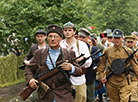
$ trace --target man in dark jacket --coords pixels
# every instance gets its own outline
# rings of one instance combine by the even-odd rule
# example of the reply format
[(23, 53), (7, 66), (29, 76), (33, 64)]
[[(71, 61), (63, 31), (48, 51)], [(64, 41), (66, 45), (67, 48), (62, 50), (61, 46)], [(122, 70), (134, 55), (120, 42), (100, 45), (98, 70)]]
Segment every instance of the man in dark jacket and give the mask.
[[(34, 72), (38, 70), (39, 74), (41, 74), (43, 73), (51, 70), (57, 66), (60, 65), (63, 70), (65, 70), (66, 73), (69, 77), (71, 73), (73, 75), (77, 75), (77, 76), (82, 74), (82, 71), (80, 67), (79, 69), (79, 66), (75, 60), (71, 65), (71, 63), (67, 63), (67, 60), (71, 60), (71, 59), (75, 58), (75, 52), (71, 51), (69, 51), (60, 47), (59, 44), (62, 39), (63, 31), (61, 27), (57, 25), (52, 24), (47, 27), (47, 35), (49, 46), (44, 49), (37, 50), (34, 54), (34, 56), (25, 70), (25, 76), (27, 84), (29, 84), (30, 87), (34, 89), (37, 89), (38, 87), (36, 83), (40, 84), (39, 85), (39, 88), (43, 88), (40, 86), (42, 83), (33, 78), (33, 76)], [(74, 102), (74, 100), (72, 94), (72, 90), (71, 86), (67, 81), (67, 80), (61, 71), (59, 71), (42, 82), (44, 85), (49, 87), (49, 90), (41, 97), (40, 98), (41, 94), (39, 94), (39, 102)], [(59, 64), (63, 61), (66, 61), (62, 63), (62, 64)], [(42, 93), (40, 92), (38, 91), (38, 93)]]
[[(28, 53), (24, 59), (24, 63), (26, 66), (29, 65), (30, 61), (33, 56), (35, 51), (42, 48), (46, 48), (47, 44), (46, 44), (45, 40), (47, 36), (46, 37), (46, 32), (44, 30), (40, 29), (35, 32), (35, 37), (37, 41), (37, 44), (32, 45)], [(29, 97), (31, 102), (37, 102), (38, 100), (37, 94), (35, 90), (30, 96), (31, 97)], [(37, 71), (34, 75), (34, 77), (36, 77), (38, 72)]]

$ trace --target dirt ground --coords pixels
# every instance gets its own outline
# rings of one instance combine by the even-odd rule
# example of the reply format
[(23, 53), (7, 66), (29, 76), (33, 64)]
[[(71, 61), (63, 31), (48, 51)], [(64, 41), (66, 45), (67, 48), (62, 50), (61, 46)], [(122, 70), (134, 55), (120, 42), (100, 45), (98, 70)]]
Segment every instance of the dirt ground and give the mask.
[(30, 102), (28, 98), (26, 101), (24, 101), (22, 100), (19, 94), (23, 89), (23, 88), (27, 87), (25, 85), (25, 83), (19, 83), (21, 84), (17, 84), (13, 86), (8, 87), (0, 88), (0, 102)]

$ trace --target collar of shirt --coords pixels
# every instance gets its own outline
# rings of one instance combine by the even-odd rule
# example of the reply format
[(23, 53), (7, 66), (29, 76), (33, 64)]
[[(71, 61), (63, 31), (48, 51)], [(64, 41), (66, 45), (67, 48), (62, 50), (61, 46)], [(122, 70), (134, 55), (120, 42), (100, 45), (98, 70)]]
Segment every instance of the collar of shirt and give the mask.
[[(38, 49), (40, 49), (40, 46), (38, 46)], [(45, 49), (46, 47), (47, 46), (42, 47)]]
[(76, 42), (75, 40), (75, 43), (69, 48), (68, 43), (67, 45), (65, 38), (63, 42), (64, 43), (67, 49), (71, 49), (72, 51), (76, 45), (77, 40)]
[(59, 48), (55, 50), (56, 49), (53, 49), (49, 48), (49, 52), (52, 62), (50, 61), (49, 55), (47, 56), (46, 63), (49, 68), (49, 69), (53, 69), (52, 63), (53, 62), (55, 68), (56, 64), (56, 61), (60, 53), (60, 48), (61, 50), (60, 46)]
[(117, 47), (113, 46), (113, 49), (116, 53), (117, 50), (121, 51), (122, 46), (123, 47), (122, 43), (121, 45)]

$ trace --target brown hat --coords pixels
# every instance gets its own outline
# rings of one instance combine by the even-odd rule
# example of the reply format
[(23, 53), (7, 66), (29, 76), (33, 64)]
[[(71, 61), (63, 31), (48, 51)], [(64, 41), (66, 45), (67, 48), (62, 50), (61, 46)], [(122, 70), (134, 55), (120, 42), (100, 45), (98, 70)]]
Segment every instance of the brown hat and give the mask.
[(47, 31), (47, 37), (48, 35), (48, 34), (54, 32), (54, 33), (58, 33), (62, 38), (63, 36), (63, 31), (62, 27), (59, 26), (54, 24), (50, 24), (49, 26), (48, 24)]
[(126, 36), (125, 39), (125, 41), (134, 41), (136, 39), (132, 36)]
[(76, 25), (69, 21), (70, 22), (68, 22), (63, 25), (63, 29), (66, 28), (72, 28), (76, 30)]
[(84, 28), (80, 28), (78, 32), (78, 35), (85, 37), (89, 36), (91, 34), (88, 30)]
[(137, 40), (137, 36), (135, 34), (131, 35), (136, 39), (134, 40)]

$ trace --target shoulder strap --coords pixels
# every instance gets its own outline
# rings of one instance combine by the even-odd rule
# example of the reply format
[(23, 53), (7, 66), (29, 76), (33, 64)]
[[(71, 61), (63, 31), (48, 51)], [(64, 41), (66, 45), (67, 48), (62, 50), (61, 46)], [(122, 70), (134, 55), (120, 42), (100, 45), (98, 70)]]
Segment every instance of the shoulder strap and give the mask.
[(91, 55), (92, 47), (93, 46), (90, 46), (89, 51)]
[(77, 40), (77, 45), (78, 53), (80, 56), (79, 45), (79, 40)]
[(125, 49), (124, 45), (123, 48), (128, 55), (129, 57), (130, 54), (127, 49)]

